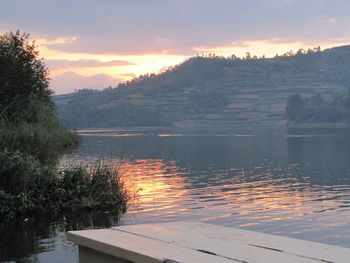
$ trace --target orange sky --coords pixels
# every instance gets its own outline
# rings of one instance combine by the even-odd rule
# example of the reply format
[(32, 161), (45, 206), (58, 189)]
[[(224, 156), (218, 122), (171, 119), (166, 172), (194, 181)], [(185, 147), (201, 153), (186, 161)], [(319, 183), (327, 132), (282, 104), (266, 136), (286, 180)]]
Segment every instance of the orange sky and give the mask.
[[(40, 39), (36, 40), (40, 51), (40, 55), (44, 57), (50, 69), (50, 77), (53, 79), (67, 72), (71, 72), (84, 77), (90, 77), (95, 75), (102, 74), (109, 76), (112, 81), (115, 80), (115, 83), (129, 80), (140, 75), (148, 73), (159, 73), (163, 69), (180, 63), (190, 56), (186, 55), (166, 53), (125, 54), (93, 53), (85, 53), (61, 51), (51, 48), (50, 45), (55, 44), (57, 45), (71, 43), (79, 38), (72, 35), (72, 37), (63, 37), (52, 40)], [(233, 43), (232, 45), (213, 47), (193, 47), (193, 57), (198, 53), (203, 54), (213, 53), (227, 57), (233, 54), (240, 57), (244, 56), (247, 51), (253, 55), (271, 57), (291, 50), (295, 51), (301, 48), (305, 49), (319, 46), (323, 49), (349, 44), (349, 42), (343, 39), (337, 39), (331, 42), (323, 42), (313, 43), (300, 41), (292, 42), (282, 42), (277, 39), (266, 40), (248, 41)], [(95, 61), (95, 65), (83, 65), (87, 61)], [(108, 65), (108, 62), (118, 61), (120, 65)], [(56, 61), (61, 63), (54, 67), (50, 67), (50, 64)]]
[(0, 1), (0, 33), (19, 30), (30, 33), (32, 39), (37, 39), (41, 52), (51, 72), (51, 87), (57, 94), (66, 93), (85, 88), (102, 89), (108, 86), (115, 87), (119, 83), (146, 73), (157, 73), (166, 67), (173, 66), (198, 53), (213, 53), (227, 57), (233, 54), (241, 58), (248, 51), (253, 55), (270, 57), (293, 50), (312, 48), (319, 45), (322, 49), (350, 43), (350, 18), (348, 14), (350, 1), (314, 0), (217, 0), (214, 5), (212, 0), (184, 0), (170, 1), (158, 0), (136, 1), (95, 1), (71, 0), (51, 1), (39, 0), (33, 1), (17, 0), (15, 1)]

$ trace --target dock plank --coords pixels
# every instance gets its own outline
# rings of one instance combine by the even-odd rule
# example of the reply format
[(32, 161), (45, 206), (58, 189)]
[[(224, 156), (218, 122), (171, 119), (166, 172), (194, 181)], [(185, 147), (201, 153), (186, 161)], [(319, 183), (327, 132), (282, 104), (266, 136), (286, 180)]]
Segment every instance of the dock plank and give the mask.
[(105, 263), (114, 262), (153, 263), (165, 262), (180, 263), (272, 263), (343, 263), (350, 262), (350, 249), (314, 242), (307, 241), (227, 227), (220, 226), (198, 222), (184, 221), (168, 223), (120, 226), (109, 229), (74, 231), (66, 233), (68, 240), (78, 243), (81, 253), (81, 263), (97, 261), (91, 258), (92, 256), (101, 261), (104, 257)]
[(98, 230), (72, 231), (67, 233), (67, 238), (71, 241), (88, 248), (136, 263), (162, 263), (167, 261), (165, 260), (185, 263), (233, 263), (238, 262), (233, 260), (220, 257), (215, 255), (211, 255), (187, 248), (178, 246), (174, 244), (170, 244), (166, 242), (128, 233), (121, 231), (117, 231), (109, 229), (102, 229)]
[(338, 263), (349, 262), (350, 256), (350, 249), (319, 243), (283, 237), (250, 231), (232, 228), (197, 222), (188, 222), (176, 222), (153, 225), (135, 225), (118, 227), (113, 229), (120, 231), (124, 231), (138, 235), (147, 236), (155, 239), (164, 241), (194, 249), (199, 249), (209, 251), (213, 253), (247, 262), (311, 262), (315, 263), (320, 262), (327, 262)]

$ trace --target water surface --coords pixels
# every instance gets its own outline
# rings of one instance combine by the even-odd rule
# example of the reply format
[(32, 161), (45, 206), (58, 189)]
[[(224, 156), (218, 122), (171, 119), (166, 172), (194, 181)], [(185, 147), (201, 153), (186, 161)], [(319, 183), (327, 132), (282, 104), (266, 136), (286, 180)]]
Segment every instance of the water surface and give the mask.
[(79, 150), (73, 154), (65, 156), (61, 163), (91, 162), (102, 158), (118, 168), (129, 190), (135, 197), (130, 201), (128, 212), (120, 217), (113, 215), (94, 215), (95, 220), (85, 215), (77, 216), (76, 222), (85, 218), (85, 222), (79, 225), (63, 222), (61, 218), (49, 221), (46, 228), (52, 228), (51, 233), (47, 233), (44, 239), (38, 234), (30, 240), (35, 243), (45, 242), (44, 251), (37, 246), (31, 252), (39, 263), (42, 256), (56, 258), (65, 257), (67, 262), (76, 262), (76, 248), (65, 240), (64, 232), (69, 229), (103, 227), (121, 224), (155, 223), (182, 220), (193, 220), (286, 236), (350, 247), (350, 130), (342, 129), (287, 130), (283, 129), (269, 129), (251, 130), (239, 129), (220, 132), (206, 132), (163, 130), (148, 130), (150, 131), (130, 130), (92, 130), (82, 131), (83, 143)]

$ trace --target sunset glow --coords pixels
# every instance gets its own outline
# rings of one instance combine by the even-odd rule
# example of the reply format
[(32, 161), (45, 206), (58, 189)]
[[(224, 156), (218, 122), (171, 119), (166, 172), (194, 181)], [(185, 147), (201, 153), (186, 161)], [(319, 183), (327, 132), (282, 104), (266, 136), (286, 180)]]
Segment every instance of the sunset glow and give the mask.
[(331, 42), (316, 42), (314, 43), (301, 41), (291, 42), (284, 42), (278, 39), (272, 39), (270, 40), (261, 40), (251, 41), (233, 42), (231, 46), (208, 47), (194, 47), (194, 50), (201, 54), (215, 53), (217, 55), (221, 55), (227, 57), (234, 55), (241, 57), (245, 56), (246, 52), (250, 52), (252, 56), (256, 55), (256, 56), (260, 57), (264, 55), (268, 58), (274, 57), (276, 54), (281, 55), (292, 50), (294, 53), (300, 49), (306, 49), (321, 46), (321, 50), (338, 46), (346, 45), (350, 44), (350, 40), (342, 39), (336, 39)]
[(50, 76), (53, 78), (66, 72), (73, 72), (82, 76), (90, 76), (98, 74), (105, 74), (110, 76), (113, 78), (126, 81), (143, 74), (150, 73), (158, 73), (163, 69), (170, 66), (173, 66), (182, 62), (187, 57), (183, 55), (171, 54), (131, 54), (127, 55), (123, 54), (105, 54), (83, 53), (75, 53), (65, 52), (53, 49), (46, 45), (48, 43), (53, 43), (60, 44), (67, 43), (67, 41), (73, 41), (77, 38), (72, 37), (70, 38), (60, 38), (52, 41), (48, 40), (40, 39), (36, 42), (39, 44), (40, 53), (48, 62), (57, 60), (62, 61), (68, 61), (95, 60), (101, 62), (120, 61), (126, 65), (112, 66), (86, 67), (79, 67), (79, 64), (75, 67), (63, 67), (50, 70)]
[(350, 1), (342, 0), (194, 0), (100, 1), (68, 0), (52, 1), (0, 0), (0, 234), (0, 262), (115, 262), (208, 262), (212, 263), (243, 262), (343, 262), (350, 252)]
[[(211, 2), (185, 1), (164, 1), (156, 0), (140, 2), (133, 4), (123, 1), (114, 1), (97, 5), (91, 2), (73, 1), (45, 2), (34, 4), (22, 1), (5, 1), (1, 7), (0, 29), (2, 33), (19, 30), (30, 34), (31, 38), (36, 40), (42, 56), (47, 63), (52, 81), (51, 88), (58, 94), (73, 92), (74, 90), (87, 88), (102, 89), (108, 86), (116, 87), (120, 83), (147, 73), (159, 73), (168, 67), (176, 65), (193, 56), (212, 54), (227, 57), (234, 55), (242, 57), (248, 52), (253, 56), (273, 57), (277, 54), (283, 54), (292, 50), (296, 51), (301, 48), (306, 49), (319, 46), (323, 49), (349, 44), (349, 17), (345, 11), (348, 7), (348, 2), (308, 1), (301, 4), (296, 1), (256, 1), (222, 1), (214, 7)], [(87, 65), (86, 60), (95, 60), (92, 66)], [(112, 65), (114, 60), (120, 61), (119, 65)], [(290, 14), (298, 14), (298, 19)], [(52, 16), (52, 9), (56, 15)]]
[[(100, 74), (104, 74), (115, 80), (115, 83), (127, 81), (144, 74), (159, 73), (167, 68), (181, 63), (188, 58), (197, 54), (203, 55), (214, 54), (221, 56), (228, 57), (235, 55), (239, 57), (244, 57), (246, 52), (250, 52), (251, 56), (258, 56), (273, 57), (277, 54), (280, 55), (290, 51), (296, 52), (299, 48), (306, 49), (320, 46), (322, 50), (336, 46), (349, 44), (350, 42), (345, 39), (338, 39), (328, 42), (317, 42), (313, 43), (303, 41), (287, 42), (277, 39), (249, 41), (235, 42), (228, 46), (208, 47), (202, 46), (192, 47), (193, 55), (176, 54), (166, 53), (124, 54), (112, 53), (114, 54), (105, 53), (99, 54), (93, 53), (67, 52), (52, 48), (51, 45), (63, 45), (72, 43), (78, 39), (75, 35), (68, 37), (62, 37), (51, 40), (41, 38), (36, 40), (40, 50), (41, 54), (46, 60), (50, 70), (50, 78), (54, 78), (67, 72), (71, 72), (84, 77), (88, 77)], [(100, 63), (100, 65), (89, 66), (83, 65), (83, 61), (96, 61), (96, 64)], [(63, 64), (50, 69), (50, 63), (60, 62)], [(117, 65), (103, 65), (114, 61), (121, 62)], [(74, 66), (64, 64), (63, 61), (70, 62), (75, 62)]]

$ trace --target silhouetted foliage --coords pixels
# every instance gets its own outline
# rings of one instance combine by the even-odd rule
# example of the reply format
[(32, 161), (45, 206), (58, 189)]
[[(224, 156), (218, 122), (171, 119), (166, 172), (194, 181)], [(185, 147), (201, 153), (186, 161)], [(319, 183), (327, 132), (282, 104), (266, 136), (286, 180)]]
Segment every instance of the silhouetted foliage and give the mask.
[(294, 95), (290, 96), (287, 102), (286, 112), (287, 114), (288, 120), (298, 123), (327, 123), (346, 122), (350, 122), (350, 109), (349, 104), (350, 100), (349, 96), (341, 96), (339, 95), (333, 99), (326, 101), (321, 94), (317, 94), (309, 98), (303, 98), (299, 95)]
[(286, 112), (289, 120), (294, 121), (300, 116), (302, 115), (305, 110), (305, 105), (304, 101), (300, 95), (291, 95), (287, 101)]
[(100, 163), (90, 167), (80, 166), (68, 167), (58, 171), (54, 170), (49, 166), (43, 165), (35, 159), (18, 151), (10, 152), (6, 150), (0, 152), (0, 216), (31, 212), (57, 212), (65, 210), (99, 209), (121, 211), (125, 210), (125, 206), (127, 199), (127, 195), (120, 180), (118, 172)]
[(38, 58), (38, 53), (34, 42), (29, 42), (29, 34), (22, 34), (18, 31), (15, 33), (10, 32), (0, 36), (0, 118), (5, 119), (11, 122), (19, 122), (23, 120), (30, 121), (34, 121), (37, 115), (40, 110), (38, 105), (43, 103), (50, 104), (50, 98), (51, 92), (48, 87), (48, 71), (42, 60)]
[(126, 201), (122, 186), (118, 180), (118, 173), (100, 164), (93, 169), (85, 167), (71, 167), (58, 172), (55, 166), (58, 156), (61, 151), (77, 145), (79, 141), (77, 134), (71, 132), (59, 122), (55, 114), (54, 105), (50, 99), (51, 92), (48, 87), (48, 72), (42, 60), (38, 59), (38, 52), (34, 44), (29, 42), (29, 35), (18, 32), (0, 35), (0, 216), (8, 215), (12, 216), (18, 213), (45, 211), (57, 212), (63, 209), (116, 209), (120, 204), (122, 208)]

